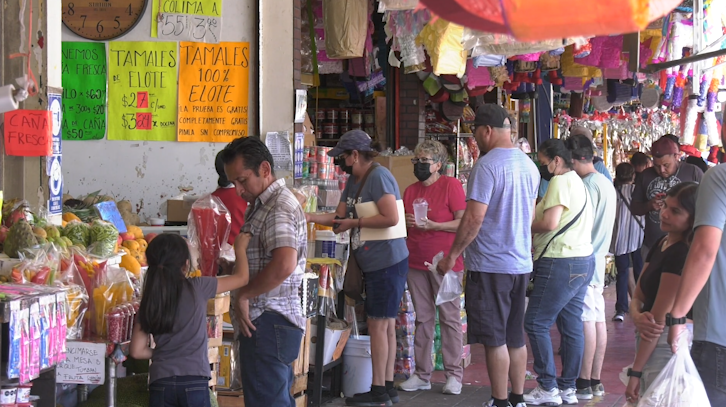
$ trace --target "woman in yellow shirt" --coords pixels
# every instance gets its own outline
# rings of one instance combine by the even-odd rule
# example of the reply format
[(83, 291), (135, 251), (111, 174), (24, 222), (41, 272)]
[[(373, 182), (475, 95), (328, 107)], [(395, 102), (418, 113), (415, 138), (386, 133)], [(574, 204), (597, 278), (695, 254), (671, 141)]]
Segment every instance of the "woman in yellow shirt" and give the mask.
[[(534, 359), (534, 368), (539, 386), (524, 397), (527, 405), (544, 405), (577, 404), (575, 382), (579, 374), (584, 348), (583, 324), (581, 319), (585, 294), (595, 268), (591, 238), (593, 223), (593, 212), (584, 183), (573, 169), (571, 154), (561, 139), (551, 139), (544, 142), (539, 149), (540, 172), (543, 178), (549, 181), (549, 187), (543, 199), (537, 204), (532, 228), (534, 252), (534, 284), (525, 318), (524, 327), (529, 337)], [(562, 374), (558, 379), (549, 329), (556, 322), (562, 337), (561, 353), (563, 361)]]

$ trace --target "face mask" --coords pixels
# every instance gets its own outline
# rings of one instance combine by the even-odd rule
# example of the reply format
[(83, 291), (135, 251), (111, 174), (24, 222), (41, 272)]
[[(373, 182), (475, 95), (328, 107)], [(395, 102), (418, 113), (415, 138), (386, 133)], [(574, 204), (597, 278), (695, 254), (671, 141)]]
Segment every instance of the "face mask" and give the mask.
[(549, 173), (548, 166), (546, 165), (540, 165), (539, 170), (542, 179), (546, 181), (550, 181), (554, 175), (550, 171)]
[(430, 178), (432, 174), (430, 170), (431, 164), (429, 163), (418, 163), (414, 165), (414, 174), (419, 181), (425, 181)]
[(340, 167), (346, 174), (351, 175), (353, 174), (353, 167), (346, 164), (345, 159), (337, 158), (335, 159), (334, 160), (334, 164)]

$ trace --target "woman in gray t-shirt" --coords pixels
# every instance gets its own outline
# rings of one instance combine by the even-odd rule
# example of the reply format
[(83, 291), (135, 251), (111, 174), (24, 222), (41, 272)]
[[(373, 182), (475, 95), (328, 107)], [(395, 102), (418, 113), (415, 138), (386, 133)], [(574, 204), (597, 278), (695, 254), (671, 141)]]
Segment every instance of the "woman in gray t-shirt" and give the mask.
[[(174, 234), (161, 234), (150, 242), (147, 251), (148, 270), (146, 274), (141, 303), (131, 342), (130, 353), (134, 359), (151, 359), (152, 363), (149, 370), (150, 388), (150, 406), (209, 407), (211, 402), (208, 384), (211, 375), (208, 357), (206, 319), (207, 301), (220, 293), (238, 289), (248, 283), (249, 273), (246, 251), (250, 234), (239, 234), (235, 242), (236, 261), (233, 275), (224, 277), (185, 278), (190, 266), (190, 254), (186, 239)], [(150, 347), (152, 335), (155, 348)]]

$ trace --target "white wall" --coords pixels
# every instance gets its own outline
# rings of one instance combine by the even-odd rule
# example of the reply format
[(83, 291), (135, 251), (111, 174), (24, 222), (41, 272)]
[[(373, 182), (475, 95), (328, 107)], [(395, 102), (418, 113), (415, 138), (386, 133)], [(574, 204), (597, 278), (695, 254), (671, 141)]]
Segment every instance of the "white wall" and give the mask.
[[(98, 140), (94, 141), (63, 141), (63, 156), (64, 189), (74, 196), (82, 195), (101, 190), (106, 194), (130, 200), (141, 212), (142, 217), (166, 217), (166, 199), (180, 193), (180, 189), (190, 189), (199, 194), (210, 192), (215, 189), (217, 176), (214, 167), (215, 154), (225, 145), (213, 143), (147, 142)], [(255, 117), (258, 113), (257, 101), (254, 92), (258, 71), (255, 50), (258, 46), (255, 34), (257, 17), (254, 13), (256, 0), (223, 0), (222, 26), (222, 41), (250, 41), (250, 58), (249, 134), (257, 134)], [(117, 40), (122, 41), (156, 41), (150, 37), (151, 1), (149, 0), (145, 15), (133, 30)], [(84, 41), (64, 27), (62, 33), (62, 41)], [(286, 76), (278, 75), (278, 81), (286, 81), (292, 90), (292, 69), (288, 75), (282, 62), (283, 71)], [(279, 102), (293, 107), (293, 91), (289, 91), (289, 100)], [(287, 122), (281, 116), (279, 125), (272, 123), (268, 126), (280, 126)], [(276, 66), (272, 65), (267, 74), (275, 74)], [(286, 5), (292, 14), (292, 2), (287, 1)], [(273, 35), (267, 39), (272, 42), (280, 39)], [(277, 130), (285, 130), (289, 127), (278, 127)], [(292, 36), (292, 23), (288, 32)], [(287, 64), (292, 65), (292, 57)], [(292, 113), (287, 121), (292, 121)], [(284, 38), (287, 34), (278, 34)]]

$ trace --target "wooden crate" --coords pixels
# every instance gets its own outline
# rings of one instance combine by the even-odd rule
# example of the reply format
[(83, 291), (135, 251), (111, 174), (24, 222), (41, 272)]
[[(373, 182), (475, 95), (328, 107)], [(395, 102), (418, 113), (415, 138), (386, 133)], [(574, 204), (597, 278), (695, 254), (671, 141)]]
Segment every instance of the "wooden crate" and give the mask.
[(293, 372), (295, 376), (306, 375), (309, 371), (310, 342), (312, 334), (311, 333), (311, 321), (309, 318), (307, 321), (305, 334), (302, 339), (298, 358), (293, 362)]
[(218, 295), (213, 299), (209, 299), (207, 307), (207, 316), (217, 316), (222, 315), (229, 312), (231, 302), (230, 295), (229, 294), (225, 295)]
[(295, 398), (295, 403), (296, 407), (306, 407), (307, 405), (307, 394), (303, 394), (298, 396)]
[(219, 355), (219, 348), (217, 347), (210, 347), (212, 346), (208, 347), (208, 359), (210, 363), (215, 363), (218, 361)]

